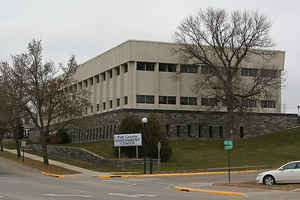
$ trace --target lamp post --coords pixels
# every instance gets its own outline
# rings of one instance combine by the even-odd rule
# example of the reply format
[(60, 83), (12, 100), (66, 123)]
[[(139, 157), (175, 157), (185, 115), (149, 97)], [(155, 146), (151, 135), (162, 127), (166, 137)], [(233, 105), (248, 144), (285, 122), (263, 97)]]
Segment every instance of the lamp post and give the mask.
[(146, 174), (146, 144), (145, 137), (146, 139), (145, 134), (145, 127), (148, 121), (148, 120), (145, 116), (143, 119), (142, 117), (143, 128), (142, 139), (143, 137), (142, 141), (143, 145), (144, 161), (144, 174)]

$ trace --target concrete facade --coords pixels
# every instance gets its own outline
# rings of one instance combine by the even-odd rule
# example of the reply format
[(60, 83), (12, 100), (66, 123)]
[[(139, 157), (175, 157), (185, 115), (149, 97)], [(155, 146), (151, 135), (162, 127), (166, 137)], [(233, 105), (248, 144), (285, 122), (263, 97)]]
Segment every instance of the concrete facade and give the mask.
[[(187, 137), (192, 138), (216, 138), (225, 137), (223, 127), (225, 108), (220, 104), (214, 108), (204, 105), (203, 101), (206, 96), (196, 95), (192, 90), (196, 80), (201, 78), (201, 70), (203, 66), (190, 63), (182, 63), (174, 51), (178, 44), (158, 42), (129, 40), (110, 50), (80, 65), (74, 77), (77, 81), (74, 86), (78, 89), (86, 88), (89, 92), (91, 105), (85, 109), (85, 120), (87, 125), (75, 128), (71, 133), (73, 142), (86, 141), (92, 141), (106, 139), (112, 139), (112, 135), (118, 128), (120, 122), (126, 114), (133, 114), (139, 117), (146, 116), (151, 112), (156, 113), (166, 129), (168, 137), (173, 138)], [(272, 96), (267, 99), (259, 98), (256, 105), (250, 109), (251, 120), (245, 120), (241, 122), (240, 133), (235, 134), (245, 137), (263, 134), (276, 130), (294, 127), (296, 123), (296, 115), (287, 115), (281, 114), (281, 88), (272, 91)], [(250, 55), (246, 62), (242, 62), (242, 68), (249, 70), (254, 69), (283, 70), (285, 53), (281, 51), (271, 51), (275, 54), (271, 59), (265, 60), (256, 55)], [(241, 72), (240, 77), (246, 82), (251, 78)], [(272, 106), (263, 106), (265, 101), (270, 101)]]

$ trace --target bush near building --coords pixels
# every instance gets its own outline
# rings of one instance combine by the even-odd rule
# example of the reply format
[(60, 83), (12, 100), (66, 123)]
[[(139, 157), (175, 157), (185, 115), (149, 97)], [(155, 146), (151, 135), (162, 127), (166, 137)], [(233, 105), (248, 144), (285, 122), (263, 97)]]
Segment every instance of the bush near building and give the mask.
[[(161, 143), (161, 147), (160, 156), (162, 162), (169, 160), (172, 154), (172, 150), (168, 142), (165, 132), (155, 114), (150, 114), (148, 118), (148, 122), (143, 128), (143, 124), (140, 119), (132, 115), (129, 115), (121, 121), (120, 127), (118, 132), (121, 134), (140, 133), (144, 134), (145, 150), (147, 151), (143, 151), (144, 148), (139, 148), (139, 155), (144, 156), (145, 154), (149, 157), (153, 158), (157, 158), (158, 150), (157, 146), (159, 141)], [(122, 147), (122, 154), (133, 159), (136, 155), (136, 147)], [(113, 152), (117, 155), (117, 149)]]

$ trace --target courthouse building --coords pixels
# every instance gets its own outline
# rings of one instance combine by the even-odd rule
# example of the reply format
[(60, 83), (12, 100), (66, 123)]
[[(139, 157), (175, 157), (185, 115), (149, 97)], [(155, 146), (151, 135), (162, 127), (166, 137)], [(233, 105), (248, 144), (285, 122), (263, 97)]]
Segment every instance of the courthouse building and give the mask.
[[(224, 107), (217, 105), (213, 110), (211, 105), (214, 101), (214, 97), (201, 96), (192, 91), (196, 79), (206, 70), (204, 66), (182, 63), (174, 50), (177, 45), (173, 43), (129, 40), (80, 65), (75, 75), (77, 89), (86, 88), (90, 93), (91, 107), (85, 108), (85, 116), (83, 120), (87, 122), (85, 126), (74, 128), (72, 135), (73, 141), (86, 140), (111, 139), (123, 118), (128, 114), (133, 114), (140, 118), (145, 117), (155, 112), (166, 131), (167, 136), (171, 138), (221, 138), (225, 136), (223, 132), (224, 120)], [(248, 119), (241, 122), (238, 136), (245, 137), (259, 135), (295, 126), (296, 122), (296, 114), (281, 114), (281, 88), (272, 92), (272, 98), (264, 99), (256, 99), (251, 102), (251, 111), (248, 115)], [(264, 66), (270, 69), (283, 70), (285, 52), (276, 51), (276, 56), (266, 64), (259, 56), (252, 56), (250, 62), (244, 63), (240, 73), (242, 78), (246, 79), (252, 76), (252, 73)]]

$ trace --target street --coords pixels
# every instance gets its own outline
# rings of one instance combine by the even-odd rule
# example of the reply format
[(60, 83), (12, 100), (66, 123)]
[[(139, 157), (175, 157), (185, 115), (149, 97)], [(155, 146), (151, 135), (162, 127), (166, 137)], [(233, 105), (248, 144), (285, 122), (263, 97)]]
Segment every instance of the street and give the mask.
[[(223, 182), (227, 180), (226, 175), (202, 175), (161, 177), (131, 178), (109, 178), (105, 179), (97, 177), (89, 177), (81, 175), (71, 175), (64, 178), (57, 178), (41, 175), (39, 171), (29, 169), (2, 158), (0, 158), (0, 200), (28, 200), (37, 199), (48, 200), (93, 199), (154, 199), (173, 200), (178, 199), (182, 200), (199, 199), (213, 200), (246, 199), (260, 200), (277, 199), (284, 199), (293, 200), (299, 199), (300, 191), (276, 191), (256, 189), (223, 187), (212, 186), (212, 183), (219, 182)], [(245, 193), (249, 197), (241, 197), (229, 195), (214, 194), (199, 192), (191, 192), (177, 191), (172, 187), (177, 186), (209, 190), (225, 191)], [(246, 181), (253, 181), (257, 173), (243, 173), (241, 174), (232, 174), (232, 178), (233, 182)]]

